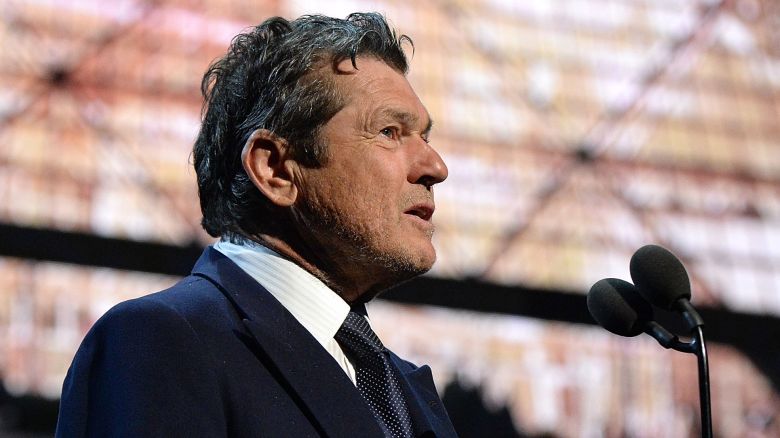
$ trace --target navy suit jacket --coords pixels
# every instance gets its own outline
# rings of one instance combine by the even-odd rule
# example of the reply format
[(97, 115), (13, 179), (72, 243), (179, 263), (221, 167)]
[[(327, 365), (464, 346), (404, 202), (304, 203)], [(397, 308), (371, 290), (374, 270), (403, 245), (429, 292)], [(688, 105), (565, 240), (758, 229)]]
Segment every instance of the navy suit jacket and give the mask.
[[(69, 437), (94, 436), (130, 436), (237, 437), (278, 436), (381, 437), (382, 433), (366, 403), (346, 374), (326, 351), (273, 296), (225, 256), (209, 247), (195, 265), (192, 274), (167, 290), (119, 304), (100, 318), (86, 336), (75, 357), (64, 383), (56, 436)], [(455, 432), (434, 386), (428, 366), (418, 368), (391, 353), (392, 360), (398, 368), (417, 436), (455, 436)]]

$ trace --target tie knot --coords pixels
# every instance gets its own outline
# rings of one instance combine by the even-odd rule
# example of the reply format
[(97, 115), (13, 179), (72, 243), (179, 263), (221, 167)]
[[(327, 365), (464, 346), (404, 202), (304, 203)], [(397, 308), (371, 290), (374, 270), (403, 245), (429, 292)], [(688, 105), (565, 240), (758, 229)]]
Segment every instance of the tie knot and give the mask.
[(385, 349), (383, 345), (364, 317), (358, 313), (350, 311), (341, 327), (336, 334), (335, 338), (344, 349), (355, 356), (359, 357), (363, 357), (369, 354), (383, 353)]

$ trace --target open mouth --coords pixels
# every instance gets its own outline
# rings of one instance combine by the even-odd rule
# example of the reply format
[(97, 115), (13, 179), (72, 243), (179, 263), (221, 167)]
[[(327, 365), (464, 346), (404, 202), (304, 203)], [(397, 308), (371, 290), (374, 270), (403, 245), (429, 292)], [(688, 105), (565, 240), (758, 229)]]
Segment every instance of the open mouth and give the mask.
[(406, 210), (404, 213), (418, 217), (426, 221), (430, 221), (434, 211), (435, 207), (430, 204), (417, 204)]

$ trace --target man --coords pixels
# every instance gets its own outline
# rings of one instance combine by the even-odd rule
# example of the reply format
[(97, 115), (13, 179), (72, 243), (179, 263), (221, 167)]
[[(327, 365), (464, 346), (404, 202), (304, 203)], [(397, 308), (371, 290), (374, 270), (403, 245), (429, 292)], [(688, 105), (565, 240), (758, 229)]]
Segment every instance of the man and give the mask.
[(399, 39), (379, 14), (354, 14), (343, 20), (307, 15), (291, 22), (276, 17), (235, 38), (226, 56), (209, 67), (202, 84), (207, 107), (193, 153), (205, 229), (222, 240), (202, 254), (191, 275), (168, 290), (120, 304), (103, 316), (88, 333), (74, 360), (63, 387), (57, 436), (455, 436), (427, 367), (418, 368), (384, 349), (369, 327), (362, 305), (386, 288), (429, 270), (436, 258), (432, 242), (433, 186), (447, 178), (447, 166), (427, 142), (432, 120), (405, 78), (407, 62)]

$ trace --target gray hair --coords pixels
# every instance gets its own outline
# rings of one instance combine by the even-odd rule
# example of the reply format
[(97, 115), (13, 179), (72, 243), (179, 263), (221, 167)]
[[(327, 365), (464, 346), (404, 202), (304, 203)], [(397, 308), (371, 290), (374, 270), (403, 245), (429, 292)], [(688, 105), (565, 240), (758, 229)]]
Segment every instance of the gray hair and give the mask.
[(411, 40), (405, 35), (398, 36), (381, 15), (374, 13), (353, 13), (343, 20), (319, 15), (306, 15), (292, 21), (279, 17), (272, 18), (234, 38), (225, 56), (212, 63), (204, 75), (201, 86), (205, 101), (201, 128), (193, 149), (194, 166), (196, 170), (204, 229), (212, 236), (225, 236), (236, 242), (256, 233), (277, 219), (278, 213), (266, 198), (252, 185), (241, 164), (242, 149), (252, 132), (258, 129), (267, 129), (287, 141), (293, 158), (305, 166), (320, 167), (327, 158), (326, 146), (320, 140), (320, 130), (346, 103), (331, 78), (319, 72), (320, 67), (336, 64), (350, 58), (355, 69), (357, 56), (372, 56), (405, 75), (409, 67), (401, 43)]

